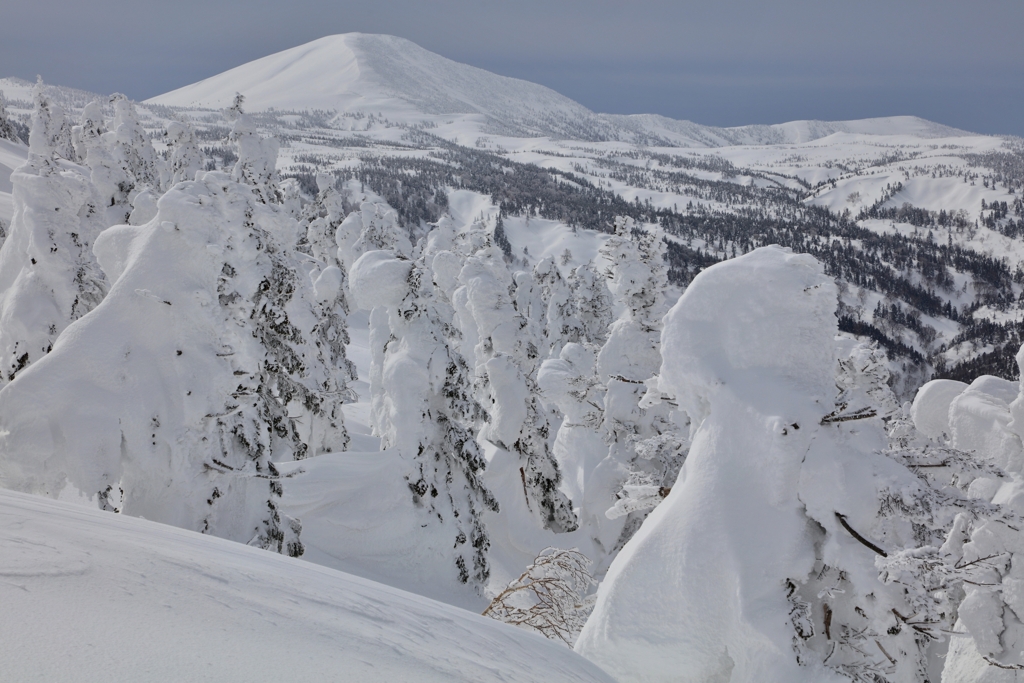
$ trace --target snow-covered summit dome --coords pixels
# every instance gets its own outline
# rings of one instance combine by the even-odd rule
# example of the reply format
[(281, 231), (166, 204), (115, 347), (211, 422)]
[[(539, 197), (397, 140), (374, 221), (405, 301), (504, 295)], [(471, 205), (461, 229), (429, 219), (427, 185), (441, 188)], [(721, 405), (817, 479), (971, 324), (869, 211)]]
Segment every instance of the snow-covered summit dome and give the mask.
[(499, 75), (437, 55), (404, 38), (378, 34), (350, 33), (328, 36), (256, 60), (151, 99), (147, 103), (180, 107), (222, 109), (230, 106), (237, 92), (245, 95), (247, 110), (322, 110), (380, 116), (401, 123), (462, 119), (479, 127), (480, 131), (522, 137), (544, 136), (583, 140), (617, 140), (646, 144), (716, 147), (732, 145), (796, 144), (839, 133), (933, 137), (960, 134), (956, 130), (912, 116), (892, 117), (840, 122), (798, 121), (781, 124), (721, 128), (647, 114), (625, 116), (596, 113), (547, 87), (519, 79)]

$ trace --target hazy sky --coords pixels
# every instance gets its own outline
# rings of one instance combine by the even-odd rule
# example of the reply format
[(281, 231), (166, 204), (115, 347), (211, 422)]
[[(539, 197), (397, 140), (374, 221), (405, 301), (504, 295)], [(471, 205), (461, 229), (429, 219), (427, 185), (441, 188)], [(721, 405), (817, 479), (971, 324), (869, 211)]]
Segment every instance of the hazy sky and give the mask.
[(119, 91), (139, 100), (194, 82), (245, 62), (327, 35), (352, 31), (397, 34), (451, 59), (547, 85), (597, 111), (616, 113), (652, 112), (714, 125), (773, 123), (802, 118), (835, 119), (911, 114), (979, 132), (1024, 135), (1024, 0), (779, 0), (773, 4), (751, 0), (686, 1), (524, 0), (501, 2), (486, 0), (248, 0), (12, 0), (0, 13), (0, 76), (43, 77), (46, 81), (104, 93)]

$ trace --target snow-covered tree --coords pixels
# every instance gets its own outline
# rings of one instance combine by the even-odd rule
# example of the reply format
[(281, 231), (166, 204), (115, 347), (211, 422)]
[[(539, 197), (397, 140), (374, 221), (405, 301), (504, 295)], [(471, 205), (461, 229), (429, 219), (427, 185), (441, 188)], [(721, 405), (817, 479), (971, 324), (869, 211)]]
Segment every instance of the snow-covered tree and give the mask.
[(521, 333), (529, 327), (529, 322), (516, 310), (511, 297), (512, 279), (499, 248), (490, 246), (467, 258), (459, 275), (460, 289), (454, 296), (462, 300), (464, 308), (459, 314), (465, 329), (470, 326), (475, 340), (475, 373), (478, 395), (489, 415), (489, 421), (482, 431), (483, 437), (521, 458), (520, 472), (530, 508), (545, 527), (557, 532), (573, 531), (578, 525), (571, 503), (559, 489), (561, 476), (557, 462), (550, 452), (548, 419), (540, 401), (535, 375), (540, 355), (531, 334)]
[(0, 250), (0, 386), (12, 380), (23, 370), (49, 352), (58, 335), (72, 322), (86, 314), (103, 299), (108, 286), (92, 254), (93, 241), (106, 225), (100, 220), (88, 171), (58, 156), (58, 148), (65, 121), (63, 110), (48, 98), (41, 84), (36, 87), (28, 161), (12, 174), (14, 213), (9, 236)]
[(71, 135), (75, 151), (82, 164), (90, 169), (90, 179), (95, 188), (96, 200), (105, 214), (100, 219), (108, 225), (127, 223), (136, 207), (135, 202), (140, 193), (149, 192), (139, 202), (144, 208), (134, 217), (136, 225), (150, 218), (155, 211), (155, 200), (162, 188), (161, 176), (166, 175), (165, 164), (157, 156), (131, 102), (124, 95), (116, 94), (110, 97), (115, 116), (108, 122), (104, 120), (103, 107), (99, 101), (90, 102), (83, 110), (79, 124), (72, 129)]
[[(673, 397), (688, 417), (693, 440), (682, 474), (641, 536), (634, 537), (613, 562), (577, 649), (616, 672), (668, 682), (683, 665), (698, 679), (744, 681), (863, 681), (898, 683), (931, 680), (958, 614), (963, 625), (979, 615), (977, 633), (1012, 667), (1014, 624), (998, 602), (960, 603), (964, 590), (1008, 597), (999, 572), (1012, 566), (996, 538), (1008, 519), (987, 501), (983, 492), (1000, 489), (1006, 477), (995, 465), (919, 434), (889, 392), (887, 362), (876, 346), (844, 338), (836, 341), (834, 285), (817, 261), (769, 246), (702, 271), (664, 320), (659, 393)], [(657, 641), (643, 640), (651, 622), (659, 624)]]
[[(630, 440), (634, 455), (629, 462), (627, 478), (616, 493), (616, 503), (604, 513), (610, 519), (632, 515), (633, 525), (641, 522), (648, 512), (661, 503), (670, 492), (685, 461), (689, 446), (688, 434), (689, 427), (684, 416), (676, 416), (674, 421), (665, 418), (676, 406), (672, 396), (667, 395), (660, 389), (658, 377), (653, 377), (646, 382), (647, 388), (638, 405), (642, 414), (653, 412), (649, 429)], [(619, 537), (619, 546), (629, 539)]]
[(641, 407), (641, 401), (648, 392), (648, 380), (658, 373), (661, 364), (660, 341), (661, 319), (666, 310), (667, 268), (664, 260), (665, 246), (662, 233), (657, 227), (641, 228), (631, 218), (617, 217), (614, 224), (615, 234), (602, 245), (601, 254), (608, 263), (608, 287), (622, 313), (610, 327), (608, 338), (597, 357), (597, 374), (606, 383), (603, 430), (611, 459), (629, 470), (617, 499), (623, 504), (607, 512), (616, 517), (631, 509), (616, 548), (620, 548), (639, 527), (650, 508), (636, 504), (644, 497), (644, 506), (657, 500), (643, 494), (654, 487), (660, 492), (671, 487), (685, 453), (686, 439), (677, 434), (678, 428), (671, 419), (672, 402), (650, 399)]
[(396, 257), (392, 251), (368, 251), (354, 263), (350, 278), (353, 294), (361, 307), (386, 312), (390, 338), (380, 360), (380, 399), (375, 420), (383, 448), (394, 448), (410, 463), (406, 479), (415, 502), (424, 508), (424, 524), (442, 524), (450, 529), (456, 570), (460, 581), (482, 587), (491, 573), (487, 554), (490, 542), (481, 517), (486, 510), (498, 512), (498, 504), (481, 478), (486, 464), (475, 438), (474, 425), (482, 420), (483, 411), (472, 395), (471, 370), (451, 342), (457, 331), (451, 325), (452, 311), (433, 279), (430, 253), (414, 261)]
[(582, 629), (593, 607), (593, 595), (588, 595), (595, 582), (589, 571), (591, 561), (576, 549), (546, 548), (523, 573), (495, 597), (484, 611), (483, 615), (529, 630), (537, 632), (552, 640), (559, 640), (571, 647)]
[(363, 202), (358, 213), (361, 228), (357, 238), (352, 244), (350, 253), (339, 253), (340, 259), (343, 255), (347, 263), (352, 263), (362, 254), (372, 250), (393, 250), (396, 254), (408, 257), (412, 251), (412, 246), (407, 232), (399, 224), (397, 212), (384, 202)]
[(309, 273), (320, 309), (317, 336), (323, 348), (327, 350), (332, 365), (340, 375), (341, 381), (346, 384), (358, 378), (355, 366), (347, 357), (346, 348), (350, 342), (347, 319), (350, 309), (346, 270), (338, 259), (338, 251), (335, 240), (335, 232), (343, 218), (344, 200), (334, 185), (332, 177), (322, 173), (317, 179), (321, 189), (316, 198), (303, 208), (299, 228), (300, 236), (298, 248), (312, 256)]
[[(951, 683), (977, 683), (1017, 681), (1024, 671), (1024, 629), (1018, 616), (1024, 609), (1020, 599), (1024, 550), (1020, 532), (1024, 517), (1024, 486), (1021, 474), (1024, 470), (1024, 401), (1019, 383), (982, 375), (969, 386), (944, 380), (931, 381), (919, 390), (911, 412), (915, 426), (919, 426), (918, 439), (904, 437), (906, 450), (931, 466), (930, 471), (951, 477), (977, 507), (960, 512), (941, 546), (936, 543), (915, 553), (890, 554), (884, 566), (893, 582), (910, 584), (925, 616), (941, 613), (947, 621), (957, 619), (953, 631), (970, 636), (951, 639), (942, 678)], [(918, 455), (923, 430), (949, 439), (944, 448), (935, 448), (931, 441), (928, 454)], [(1024, 348), (1016, 357), (1018, 366), (1024, 366)]]
[(97, 150), (102, 144), (102, 135), (107, 132), (104, 119), (102, 105), (97, 99), (84, 106), (80, 119), (79, 125), (72, 128), (72, 139), (77, 157), (87, 166), (89, 154), (95, 154)]
[(459, 351), (471, 369), (470, 381), (473, 382), (476, 363), (477, 330), (468, 306), (468, 296), (465, 288), (460, 287), (459, 276), (465, 263), (466, 255), (461, 248), (466, 245), (463, 240), (464, 234), (457, 231), (453, 219), (447, 215), (441, 217), (428, 234), (416, 245), (417, 253), (430, 260), (435, 282), (437, 286), (436, 293), (452, 310), (452, 328), (455, 332), (450, 339), (450, 344)]
[(169, 159), (164, 171), (163, 187), (167, 188), (179, 182), (193, 180), (197, 171), (201, 170), (203, 157), (196, 141), (195, 133), (191, 126), (185, 121), (172, 121), (168, 125), (164, 134), (164, 141), (169, 149)]
[[(397, 213), (383, 201), (363, 201), (358, 210), (351, 213), (342, 220), (336, 229), (337, 261), (342, 272), (350, 272), (356, 261), (366, 252), (387, 250), (402, 258), (409, 258), (412, 248), (407, 233), (398, 223)], [(384, 353), (391, 337), (387, 308), (383, 306), (370, 306), (369, 339), (371, 362), (369, 377), (371, 411), (374, 435), (382, 435), (384, 415), (384, 388), (383, 381)], [(327, 211), (334, 211), (336, 216), (341, 208), (340, 199), (329, 190), (324, 199), (333, 205)], [(341, 291), (350, 286), (347, 277), (343, 283)]]
[(608, 339), (598, 357), (598, 371), (603, 376), (642, 382), (657, 373), (660, 363), (660, 341), (661, 319), (667, 310), (665, 295), (668, 286), (663, 235), (657, 227), (641, 228), (630, 217), (616, 217), (614, 225), (615, 234), (601, 246), (601, 255), (608, 263), (606, 273), (608, 288), (623, 313), (610, 326)]
[(232, 126), (230, 139), (236, 143), (238, 159), (232, 170), (232, 178), (250, 187), (260, 203), (280, 203), (282, 199), (277, 176), (276, 165), (279, 143), (276, 138), (264, 138), (260, 135), (252, 118), (243, 111), (244, 96), (237, 94), (233, 104), (225, 112), (225, 118)]
[[(341, 271), (323, 269), (315, 281), (311, 281), (295, 250), (297, 226), (285, 208), (272, 203), (280, 195), (275, 190), (277, 145), (252, 136), (248, 117), (240, 111), (239, 97), (236, 101), (235, 130), (243, 131), (239, 143), (239, 160), (231, 175), (254, 194), (256, 203), (271, 205), (274, 220), (268, 230), (266, 252), (270, 259), (270, 271), (264, 274), (259, 286), (255, 309), (249, 316), (255, 327), (253, 334), (267, 351), (270, 360), (263, 366), (268, 375), (257, 382), (268, 394), (265, 406), (283, 409), (268, 419), (281, 437), (287, 431), (294, 460), (328, 450), (345, 450), (349, 440), (343, 425), (341, 405), (353, 397), (346, 383), (355, 378), (355, 367), (346, 357), (348, 334), (344, 317), (347, 307), (341, 288)], [(292, 401), (305, 413), (311, 423), (302, 430), (292, 411)], [(288, 322), (290, 316), (301, 315), (306, 323), (299, 327)], [(232, 278), (227, 263), (221, 286), (227, 289), (225, 278)], [(277, 396), (278, 402), (271, 401), (269, 394)], [(221, 297), (235, 294), (220, 292)], [(264, 171), (250, 173), (256, 167)]]
[(607, 339), (609, 328), (612, 322), (612, 303), (605, 277), (595, 271), (591, 264), (583, 264), (574, 269), (569, 277), (569, 283), (572, 293), (573, 307), (582, 329), (581, 339), (592, 344), (603, 345)]
[(833, 520), (823, 520), (820, 503), (811, 515), (824, 530), (831, 522), (835, 533), (844, 533), (858, 544), (842, 554), (821, 540), (812, 571), (787, 583), (787, 597), (792, 607), (793, 643), (799, 661), (809, 667), (812, 659), (854, 680), (925, 681), (946, 645), (946, 635), (953, 630), (963, 584), (982, 567), (961, 566), (964, 526), (993, 512), (990, 506), (967, 495), (967, 489), (978, 477), (1003, 476), (994, 469), (982, 466), (973, 455), (938, 443), (917, 432), (907, 410), (899, 406), (889, 387), (888, 360), (875, 344), (842, 339), (838, 349), (837, 396), (834, 409), (820, 419), (827, 430), (845, 435), (865, 468), (853, 476), (862, 496), (859, 501), (836, 501)]
[(583, 327), (576, 313), (574, 299), (569, 284), (561, 274), (554, 258), (548, 257), (539, 261), (534, 270), (534, 278), (540, 290), (540, 294), (546, 308), (545, 315), (545, 341), (542, 355), (546, 358), (558, 356), (565, 344), (579, 342), (585, 338)]
[(610, 519), (605, 512), (616, 503), (616, 494), (628, 475), (624, 465), (610, 459), (602, 428), (606, 387), (596, 373), (596, 347), (586, 343), (568, 343), (562, 349), (558, 358), (545, 360), (538, 371), (538, 383), (546, 403), (557, 408), (563, 416), (551, 449), (563, 475), (561, 488), (573, 503), (579, 525), (578, 533), (586, 538), (585, 551), (594, 562), (594, 573), (600, 577), (606, 571), (624, 524), (624, 519)]
[[(584, 412), (590, 420), (600, 419), (599, 427), (567, 417), (556, 439), (556, 454), (571, 481), (582, 482), (591, 490), (574, 491), (589, 535), (595, 544), (595, 560), (599, 574), (636, 530), (645, 517), (670, 488), (685, 456), (686, 440), (671, 420), (672, 399), (640, 401), (649, 392), (647, 381), (657, 373), (661, 363), (659, 334), (667, 282), (662, 235), (656, 230), (642, 230), (629, 218), (616, 218), (614, 235), (602, 245), (601, 254), (608, 265), (605, 277), (607, 288), (588, 266), (577, 268), (572, 277), (581, 348), (572, 348), (568, 357), (545, 362), (545, 393), (568, 415)], [(607, 330), (598, 331), (598, 324), (611, 318), (610, 292), (621, 315)], [(580, 404), (572, 386), (601, 386), (601, 390), (588, 389), (587, 406)], [(588, 344), (601, 339), (605, 340), (594, 360), (586, 362)], [(599, 435), (605, 444), (598, 447), (594, 438)]]
[[(306, 251), (325, 266), (340, 266), (347, 272), (352, 263), (342, 264), (338, 257), (338, 245), (337, 240), (338, 228), (346, 217), (346, 200), (343, 192), (336, 187), (335, 178), (329, 174), (321, 173), (316, 176), (318, 191), (314, 199), (303, 207), (301, 221), (306, 230), (299, 242)], [(358, 234), (353, 236), (352, 243), (358, 238)]]
[(20, 143), (21, 141), (13, 124), (10, 119), (6, 109), (3, 91), (0, 91), (0, 139)]
[(134, 181), (134, 191), (141, 191), (144, 186), (154, 190), (160, 190), (160, 164), (149, 137), (139, 119), (133, 103), (122, 94), (115, 94), (110, 97), (114, 112), (114, 116), (109, 128), (113, 135), (114, 147), (122, 164), (126, 167), (128, 174)]
[(542, 351), (546, 338), (547, 308), (541, 292), (530, 272), (525, 270), (519, 270), (512, 273), (512, 300), (515, 310), (526, 324), (520, 331), (529, 356), (536, 357), (531, 374), (535, 374), (536, 368), (543, 358)]
[[(110, 281), (117, 283), (116, 296), (86, 319), (32, 381), (17, 382), (12, 405), (34, 405), (32, 416), (13, 408), (5, 412), (9, 425), (4, 479), (17, 488), (55, 494), (66, 484), (97, 497), (102, 506), (292, 554), (302, 553), (298, 523), (284, 518), (277, 509), (283, 483), (274, 463), (347, 447), (340, 404), (352, 395), (346, 385), (351, 366), (344, 356), (345, 329), (324, 312), (332, 302), (330, 278), (310, 279), (305, 256), (294, 251), (298, 226), (285, 207), (267, 203), (265, 177), (240, 174), (241, 183), (224, 173), (200, 173), (195, 180), (181, 182), (159, 200), (155, 217), (143, 226), (119, 226), (105, 230), (94, 251)], [(131, 159), (134, 153), (122, 141), (137, 138), (131, 108), (122, 101), (116, 130), (104, 133), (98, 123), (98, 106), (88, 110), (77, 139), (97, 169), (128, 168), (128, 163), (105, 165), (110, 158)], [(42, 97), (29, 167), (48, 177), (69, 164), (54, 160), (47, 130), (51, 111)], [(35, 392), (55, 375), (67, 383), (66, 402), (40, 408)], [(72, 438), (76, 447), (60, 446), (37, 431), (60, 420), (60, 443)], [(111, 381), (133, 387), (104, 398)], [(42, 472), (27, 460), (41, 453), (39, 463), (60, 463)], [(276, 160), (269, 156), (262, 163), (273, 169)]]
[[(67, 485), (98, 498), (101, 506), (294, 555), (302, 553), (298, 523), (280, 514), (279, 501), (284, 481), (274, 462), (301, 458), (325, 450), (343, 449), (347, 441), (339, 405), (347, 390), (316, 335), (319, 313), (311, 282), (290, 245), (295, 222), (280, 208), (260, 202), (249, 186), (237, 183), (223, 172), (210, 172), (175, 186), (160, 199), (158, 216), (144, 226), (118, 226), (105, 231), (95, 247), (102, 266), (115, 285), (102, 305), (77, 323), (75, 334), (62, 336), (45, 362), (1, 392), (4, 459), (0, 476), (5, 486), (54, 495)], [(57, 397), (47, 395), (54, 381), (65, 388)]]

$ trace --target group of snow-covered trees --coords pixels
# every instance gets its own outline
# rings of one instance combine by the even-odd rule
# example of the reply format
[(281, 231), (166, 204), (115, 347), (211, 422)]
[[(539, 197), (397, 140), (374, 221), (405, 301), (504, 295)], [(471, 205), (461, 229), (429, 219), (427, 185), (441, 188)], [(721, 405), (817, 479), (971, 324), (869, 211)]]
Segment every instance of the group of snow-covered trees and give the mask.
[(79, 125), (73, 125), (39, 85), (37, 89), (27, 162), (12, 175), (15, 210), (9, 237), (0, 253), (0, 354), (4, 430), (0, 474), (5, 486), (54, 495), (69, 486), (104, 507), (297, 555), (302, 553), (298, 522), (279, 513), (282, 480), (275, 463), (346, 448), (348, 441), (341, 410), (355, 372), (345, 356), (344, 300), (337, 285), (331, 290), (328, 264), (298, 250), (299, 223), (294, 208), (283, 205), (274, 170), (276, 147), (258, 137), (238, 101), (228, 113), (240, 156), (232, 172), (198, 172), (201, 158), (188, 124), (174, 124), (164, 133), (162, 154), (158, 154), (129, 101), (121, 96), (85, 107)]
[[(370, 311), (371, 399), (374, 428), (385, 448), (397, 448), (410, 463), (406, 477), (412, 494), (431, 514), (431, 524), (450, 524), (460, 579), (485, 584), (489, 574), (486, 511), (511, 515), (523, 508), (525, 517), (508, 522), (553, 532), (548, 541), (584, 544), (602, 572), (624, 535), (624, 523), (609, 514), (637, 466), (637, 445), (676, 429), (654, 418), (664, 411), (640, 409), (646, 375), (630, 368), (639, 354), (658, 357), (656, 312), (662, 304), (665, 268), (657, 246), (660, 238), (621, 220), (615, 245), (636, 255), (646, 270), (631, 272), (633, 265), (608, 259), (607, 273), (598, 275), (588, 263), (562, 273), (552, 259), (542, 259), (533, 270), (513, 269), (494, 239), (493, 227), (480, 220), (459, 233), (450, 218), (443, 218), (410, 250), (407, 237), (393, 230), (394, 213), (381, 215), (381, 205), (365, 203), (336, 229), (340, 261), (355, 257), (361, 240), (375, 246), (352, 262), (347, 282), (355, 304)], [(497, 448), (505, 478), (488, 472), (481, 443)], [(667, 467), (674, 475), (685, 452), (681, 446), (663, 459), (677, 461)], [(621, 346), (607, 354), (603, 377), (596, 359), (616, 342)], [(609, 329), (616, 305), (624, 309), (622, 324)], [(625, 383), (630, 389), (618, 394), (607, 391), (608, 383)], [(625, 308), (628, 298), (642, 293), (636, 312)], [(618, 336), (644, 336), (643, 349)], [(521, 500), (501, 500), (491, 489), (495, 487)], [(623, 283), (612, 295), (604, 276)], [(656, 500), (634, 508), (637, 516), (656, 505)], [(363, 238), (354, 241), (351, 225), (363, 227)], [(658, 489), (670, 474), (659, 470)], [(619, 371), (644, 379), (622, 379)], [(330, 188), (317, 201), (329, 202)]]
[[(496, 600), (487, 613), (562, 639), (624, 679), (675, 680), (684, 669), (693, 680), (931, 681), (943, 666), (950, 682), (1013, 680), (1024, 667), (1024, 518), (1024, 404), (1018, 384), (985, 376), (969, 386), (946, 380), (927, 384), (910, 407), (894, 399), (882, 350), (838, 333), (836, 287), (819, 262), (778, 247), (761, 248), (703, 271), (673, 307), (666, 273), (667, 239), (655, 225), (617, 217), (594, 262), (574, 264), (571, 253), (530, 264), (512, 257), (501, 218), (459, 227), (450, 216), (411, 229), (386, 202), (321, 174), (314, 197), (302, 197), (276, 174), (277, 142), (260, 135), (239, 99), (225, 112), (238, 158), (231, 169), (205, 170), (193, 130), (183, 121), (149, 132), (124, 96), (90, 104), (74, 123), (37, 87), (26, 163), (12, 175), (15, 215), (0, 252), (0, 485), (43, 494), (78, 493), (107, 508), (297, 556), (302, 554), (301, 523), (281, 510), (289, 475), (279, 465), (349, 448), (342, 406), (355, 400), (356, 367), (347, 356), (351, 315), (364, 309), (369, 323), (369, 416), (382, 448), (395, 454), (417, 524), (457, 581)], [(528, 550), (538, 557), (509, 573), (508, 558)], [(499, 555), (512, 583), (496, 585), (491, 574)], [(529, 534), (541, 547), (517, 547)]]
[(643, 406), (654, 400), (674, 402), (688, 419), (689, 452), (670, 495), (612, 563), (575, 648), (623, 680), (671, 681), (684, 670), (691, 680), (778, 681), (966, 682), (1015, 681), (1024, 667), (1018, 566), (1024, 533), (1020, 509), (1024, 448), (1020, 384), (984, 375), (970, 385), (943, 379), (925, 384), (912, 404), (900, 405), (891, 392), (886, 358), (875, 345), (836, 333), (836, 286), (816, 260), (771, 246), (703, 271), (662, 321), (662, 362)]
[[(238, 98), (225, 113), (239, 159), (225, 171), (205, 171), (194, 133), (184, 121), (149, 133), (125, 97), (91, 103), (75, 123), (37, 86), (27, 162), (13, 176), (15, 212), (9, 238), (0, 253), (0, 377), (3, 431), (0, 476), (6, 486), (55, 495), (68, 487), (108, 508), (298, 555), (300, 524), (278, 510), (284, 482), (276, 463), (347, 449), (341, 405), (354, 399), (355, 366), (346, 357), (349, 315), (356, 305), (370, 311), (370, 399), (373, 432), (408, 464), (403, 476), (426, 524), (446, 528), (455, 549), (451, 571), (481, 591), (490, 575), (486, 516), (503, 508), (486, 475), (486, 448), (498, 449), (514, 474), (526, 523), (545, 533), (583, 538), (602, 569), (670, 486), (684, 451), (681, 439), (649, 444), (677, 430), (665, 421), (665, 404), (638, 406), (657, 363), (658, 328), (666, 282), (661, 237), (622, 219), (602, 255), (603, 267), (544, 259), (534, 268), (518, 268), (495, 241), (495, 226), (482, 220), (461, 231), (448, 216), (413, 233), (381, 199), (358, 202), (333, 176), (319, 176), (317, 196), (298, 201), (276, 176), (277, 142), (259, 134)], [(607, 514), (618, 500), (630, 497), (625, 514)]]

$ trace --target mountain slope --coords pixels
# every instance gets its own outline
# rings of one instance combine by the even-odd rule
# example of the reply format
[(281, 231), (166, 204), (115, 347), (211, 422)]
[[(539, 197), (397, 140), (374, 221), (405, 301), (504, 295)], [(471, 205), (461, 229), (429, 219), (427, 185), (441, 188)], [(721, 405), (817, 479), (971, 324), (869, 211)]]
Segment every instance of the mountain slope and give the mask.
[(383, 113), (385, 117), (405, 121), (451, 115), (473, 115), (490, 128), (520, 134), (569, 136), (573, 131), (573, 120), (585, 119), (601, 126), (594, 114), (581, 105), (545, 87), (517, 79), (504, 77), (436, 55), (409, 41), (393, 36), (352, 33), (326, 37), (249, 63), (196, 83), (146, 101), (167, 106), (223, 108), (230, 104), (236, 92), (244, 93), (248, 107), (257, 111), (270, 108), (289, 110), (325, 109), (345, 113)]
[[(20, 78), (0, 78), (0, 90), (4, 95), (8, 109), (18, 112), (31, 111), (33, 96), (33, 90), (36, 84)], [(64, 86), (58, 86), (46, 84), (46, 92), (49, 97), (66, 109), (76, 110), (81, 108), (95, 99), (106, 101), (107, 97), (96, 93)]]
[(0, 624), (0, 654), (5, 680), (98, 681), (121, 679), (136, 681), (341, 681), (611, 681), (598, 668), (560, 645), (472, 613), (322, 567), (234, 543), (146, 521), (0, 489), (0, 602), (5, 608)]
[(484, 132), (521, 137), (543, 136), (592, 141), (614, 140), (649, 145), (704, 147), (803, 143), (840, 132), (879, 135), (907, 134), (925, 138), (959, 136), (968, 133), (913, 117), (892, 117), (842, 122), (799, 121), (782, 124), (719, 128), (653, 115), (622, 116), (594, 113), (582, 105), (546, 87), (518, 79), (501, 76), (442, 57), (396, 36), (351, 33), (329, 36), (249, 63), (146, 101), (151, 104), (180, 107), (221, 109), (229, 106), (236, 93), (243, 93), (251, 110), (327, 110), (345, 114), (380, 114), (391, 120), (406, 123), (462, 118)]
[(913, 116), (897, 116), (833, 122), (812, 120), (802, 120), (770, 125), (750, 125), (727, 128), (702, 125), (687, 121), (647, 114), (625, 116), (601, 114), (601, 118), (620, 129), (634, 131), (639, 143), (645, 134), (656, 139), (668, 140), (679, 146), (696, 146), (717, 147), (747, 145), (771, 145), (808, 143), (838, 133), (866, 135), (902, 135), (928, 139), (933, 138), (970, 136), (974, 134)]

